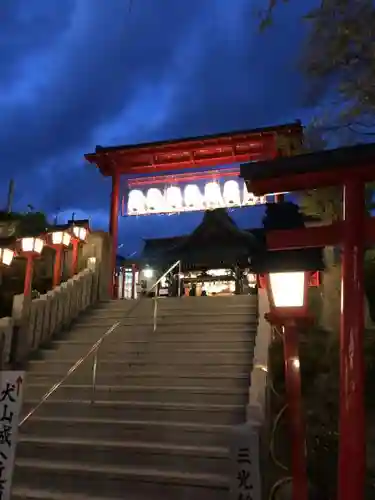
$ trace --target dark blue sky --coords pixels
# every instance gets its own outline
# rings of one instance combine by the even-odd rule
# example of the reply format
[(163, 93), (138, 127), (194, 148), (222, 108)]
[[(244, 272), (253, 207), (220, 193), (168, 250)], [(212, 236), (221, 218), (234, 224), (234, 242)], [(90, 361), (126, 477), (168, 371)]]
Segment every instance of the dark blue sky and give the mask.
[[(84, 153), (93, 151), (97, 143), (104, 146), (166, 139), (264, 126), (301, 119), (306, 123), (314, 111), (305, 106), (305, 84), (297, 68), (304, 32), (301, 16), (313, 2), (294, 1), (278, 10), (274, 26), (263, 35), (258, 32), (254, 11), (263, 1), (235, 0), (132, 0), (131, 12), (127, 0), (40, 0), (33, 2), (18, 0), (2, 0), (0, 10), (0, 107), (1, 197), (5, 201), (7, 183), (12, 176), (16, 182), (15, 209), (26, 210), (27, 203), (53, 214), (58, 207), (66, 215), (74, 211), (79, 216), (90, 216), (95, 226), (106, 228), (110, 183), (82, 159)], [(138, 248), (140, 237), (166, 236), (189, 231), (199, 222), (202, 214), (187, 214), (179, 216), (159, 216), (120, 219), (122, 253), (127, 254)], [(235, 219), (244, 227), (259, 225), (261, 211), (257, 208), (235, 212)]]

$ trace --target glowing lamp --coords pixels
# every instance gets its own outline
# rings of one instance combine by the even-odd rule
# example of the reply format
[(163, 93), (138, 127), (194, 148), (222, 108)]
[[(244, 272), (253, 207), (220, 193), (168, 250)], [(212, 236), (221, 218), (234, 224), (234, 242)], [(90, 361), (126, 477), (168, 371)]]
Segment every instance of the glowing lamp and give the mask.
[(190, 184), (185, 187), (184, 194), (184, 202), (186, 207), (192, 210), (196, 209), (200, 210), (199, 209), (203, 208), (203, 202), (202, 195), (200, 191), (198, 186), (194, 184)]
[(179, 187), (175, 186), (171, 186), (167, 188), (166, 193), (166, 201), (168, 206), (173, 209), (178, 210), (182, 208), (183, 206), (183, 200), (181, 191)]
[(159, 189), (155, 188), (150, 188), (147, 192), (146, 199), (146, 203), (148, 211), (153, 212), (162, 212), (165, 208), (165, 201), (164, 197), (162, 193)]
[(10, 266), (13, 260), (14, 255), (14, 251), (12, 249), (6, 248), (0, 248), (0, 263), (7, 266)]
[(51, 233), (51, 238), (53, 246), (54, 245), (61, 245), (67, 247), (70, 245), (71, 240), (71, 236), (68, 232), (64, 231), (55, 231)]
[(75, 238), (83, 242), (84, 241), (86, 240), (87, 234), (88, 232), (86, 228), (82, 226), (73, 226), (72, 228), (72, 232)]
[(25, 237), (21, 239), (21, 248), (23, 252), (28, 253), (41, 254), (42, 251), (44, 246), (44, 240), (38, 237)]
[(144, 269), (143, 273), (146, 279), (148, 279), (152, 278), (154, 273), (152, 269), (148, 268), (147, 268), (145, 269)]
[(223, 190), (223, 197), (226, 205), (230, 206), (233, 205), (240, 205), (241, 201), (240, 190), (238, 182), (235, 180), (229, 180), (225, 182)]
[(205, 204), (207, 208), (216, 208), (222, 206), (223, 202), (221, 193), (220, 186), (217, 182), (210, 182), (205, 185), (204, 196), (205, 200)]
[(137, 190), (132, 190), (129, 192), (128, 203), (128, 213), (131, 214), (137, 214), (144, 213), (146, 210), (146, 201), (145, 197), (142, 192), (143, 191)]
[(307, 299), (308, 289), (308, 273), (304, 271), (293, 271), (291, 272), (277, 272), (268, 274), (267, 288), (270, 304), (271, 313), (281, 317), (298, 317), (307, 315), (307, 307), (308, 303)]

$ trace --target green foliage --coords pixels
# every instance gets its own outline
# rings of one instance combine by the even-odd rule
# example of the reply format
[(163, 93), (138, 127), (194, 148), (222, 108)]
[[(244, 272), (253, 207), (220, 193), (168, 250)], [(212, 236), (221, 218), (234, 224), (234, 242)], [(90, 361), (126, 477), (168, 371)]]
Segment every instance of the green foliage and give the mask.
[[(307, 38), (301, 59), (301, 69), (308, 78), (310, 88), (309, 105), (313, 98), (330, 102), (328, 114), (329, 128), (333, 131), (343, 128), (347, 136), (346, 141), (354, 136), (358, 142), (358, 133), (364, 138), (375, 135), (375, 88), (373, 83), (375, 78), (375, 5), (373, 0), (321, 0), (317, 8), (312, 9), (304, 18), (307, 30)], [(290, 3), (291, 0), (269, 0), (267, 6), (260, 12), (260, 28), (264, 29), (271, 26), (276, 7), (283, 3)]]
[(16, 230), (15, 237), (28, 236), (35, 236), (45, 232), (48, 229), (49, 225), (45, 214), (41, 212), (29, 212), (25, 213), (11, 212), (0, 211), (0, 222), (14, 222), (16, 225)]

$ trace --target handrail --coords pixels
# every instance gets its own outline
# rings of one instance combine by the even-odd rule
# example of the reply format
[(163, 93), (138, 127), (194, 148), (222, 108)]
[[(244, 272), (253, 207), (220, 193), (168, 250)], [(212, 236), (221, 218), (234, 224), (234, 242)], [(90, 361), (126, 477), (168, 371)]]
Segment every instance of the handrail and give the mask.
[[(77, 361), (67, 372), (61, 379), (61, 380), (52, 386), (42, 397), (38, 404), (33, 408), (29, 412), (21, 421), (19, 424), (19, 429), (48, 399), (76, 370), (80, 366), (93, 354), (95, 354), (93, 365), (93, 370), (92, 383), (93, 393), (92, 402), (94, 402), (97, 367), (97, 353), (103, 342), (109, 335), (121, 325), (121, 320), (113, 324), (91, 347), (87, 353), (79, 359)], [(164, 278), (174, 269), (178, 266), (181, 271), (181, 260), (177, 260), (153, 285), (146, 293), (146, 295), (153, 291)], [(142, 299), (139, 299), (126, 313), (124, 319), (128, 317), (139, 305)], [(154, 332), (156, 328), (155, 325), (155, 308), (154, 311)], [(179, 287), (179, 295), (180, 293), (180, 286)], [(180, 284), (180, 277), (178, 283)], [(156, 299), (154, 303), (156, 304)]]

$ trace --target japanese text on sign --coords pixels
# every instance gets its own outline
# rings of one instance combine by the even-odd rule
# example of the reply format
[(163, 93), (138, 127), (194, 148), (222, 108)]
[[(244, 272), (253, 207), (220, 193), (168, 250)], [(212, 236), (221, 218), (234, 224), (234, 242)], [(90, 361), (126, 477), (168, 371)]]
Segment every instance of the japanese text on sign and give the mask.
[(231, 500), (260, 500), (260, 482), (259, 459), (259, 439), (257, 431), (248, 424), (234, 427), (231, 439), (231, 459), (232, 467), (231, 490)]
[(18, 436), (18, 427), (22, 402), (22, 389), (24, 376), (24, 372), (14, 371), (4, 371), (0, 373), (0, 500), (9, 500), (11, 492), (11, 484), (14, 465), (15, 452)]

